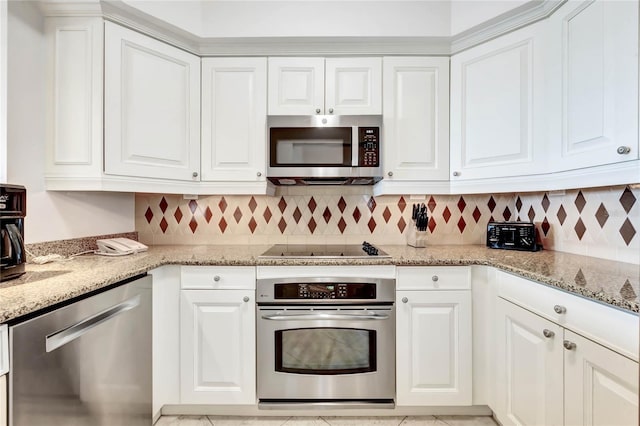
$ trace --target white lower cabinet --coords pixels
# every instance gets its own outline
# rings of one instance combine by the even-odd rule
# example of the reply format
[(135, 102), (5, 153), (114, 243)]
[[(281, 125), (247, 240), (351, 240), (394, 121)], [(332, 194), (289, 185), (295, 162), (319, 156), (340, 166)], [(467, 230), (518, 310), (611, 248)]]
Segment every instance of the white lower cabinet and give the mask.
[(498, 326), (496, 368), (497, 391), (496, 416), (502, 425), (613, 425), (638, 425), (638, 363), (603, 346), (581, 336), (506, 300), (498, 299)]
[(8, 419), (8, 408), (7, 385), (7, 375), (2, 375), (4, 376), (0, 376), (0, 426), (6, 426)]
[[(439, 269), (435, 274), (432, 268), (398, 268), (396, 301), (397, 311), (396, 358), (397, 386), (397, 406), (418, 406), (422, 405), (441, 406), (453, 405), (458, 406), (472, 405), (472, 336), (470, 283), (467, 278), (456, 282), (460, 290), (448, 289), (457, 285), (445, 285), (443, 290), (427, 284), (423, 286), (424, 290), (402, 290), (402, 288), (414, 288), (428, 277), (429, 282), (448, 282), (447, 271)], [(456, 268), (446, 268), (453, 272)]]
[(639, 424), (639, 372), (638, 363), (570, 331), (565, 330), (564, 338), (573, 349), (565, 351), (564, 366), (565, 385), (564, 390), (565, 412), (565, 425), (614, 425), (619, 426)]
[(256, 404), (255, 377), (255, 292), (251, 290), (182, 290), (180, 298), (180, 384), (182, 404)]

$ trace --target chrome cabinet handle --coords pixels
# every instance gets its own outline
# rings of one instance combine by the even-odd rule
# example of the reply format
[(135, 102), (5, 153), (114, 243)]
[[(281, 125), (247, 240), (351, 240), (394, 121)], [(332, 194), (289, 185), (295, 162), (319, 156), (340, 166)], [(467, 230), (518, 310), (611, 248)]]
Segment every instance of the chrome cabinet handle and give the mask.
[(435, 282), (436, 282), (440, 279), (439, 278), (437, 275), (433, 275), (432, 277), (432, 281)]
[(197, 178), (198, 176), (198, 172), (193, 172), (192, 174), (193, 178)]
[(563, 343), (564, 348), (568, 350), (573, 350), (576, 348), (576, 344), (568, 340), (564, 340)]
[(214, 275), (214, 280), (215, 282), (219, 282), (221, 278), (220, 276), (216, 275), (215, 277)]
[(330, 108), (329, 111), (330, 114), (333, 114), (334, 110), (333, 108)]
[(628, 146), (619, 146), (617, 149), (617, 153), (621, 155), (629, 154), (631, 150), (632, 149)]
[(407, 303), (408, 302), (408, 298), (406, 297), (404, 297), (401, 299), (403, 303)]
[(393, 176), (393, 172), (391, 171), (390, 171), (387, 173), (389, 177), (392, 177)]
[(555, 333), (553, 331), (546, 329), (544, 329), (543, 332), (544, 337), (549, 338), (550, 338), (554, 337)]
[(453, 176), (457, 177), (461, 175), (461, 174), (459, 171), (455, 171), (451, 174), (453, 174)]
[(321, 110), (322, 109), (318, 108), (314, 111), (318, 114), (320, 114)]
[(64, 345), (80, 337), (93, 328), (125, 312), (133, 309), (139, 306), (141, 302), (140, 294), (125, 301), (93, 315), (75, 324), (48, 335), (45, 340), (46, 352), (51, 352)]
[(257, 177), (261, 177), (262, 175), (262, 173), (261, 172), (257, 172)]
[(249, 302), (250, 298), (248, 296), (244, 296), (243, 299), (244, 302)]
[(558, 314), (565, 314), (566, 312), (566, 308), (563, 306), (559, 305), (555, 305), (554, 307), (554, 311)]

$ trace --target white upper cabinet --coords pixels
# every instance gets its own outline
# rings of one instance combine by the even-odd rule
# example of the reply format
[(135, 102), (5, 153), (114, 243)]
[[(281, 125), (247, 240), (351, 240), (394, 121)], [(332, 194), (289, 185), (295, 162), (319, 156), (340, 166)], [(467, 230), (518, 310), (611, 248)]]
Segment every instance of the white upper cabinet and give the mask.
[(266, 156), (267, 75), (267, 58), (202, 58), (202, 125), (201, 180), (206, 181), (265, 181)]
[(182, 180), (199, 180), (200, 162), (200, 58), (184, 51), (149, 37), (109, 22), (105, 22), (105, 107), (104, 111), (105, 173), (115, 175)]
[(566, 170), (638, 159), (638, 1), (614, 1), (596, 0), (587, 2), (581, 1), (569, 1), (549, 19), (549, 30), (554, 42), (548, 44), (550, 78), (546, 82), (552, 86), (552, 96), (547, 103), (551, 128), (551, 158), (554, 170)]
[(45, 26), (47, 42), (47, 102), (46, 109), (47, 117), (45, 174), (47, 179), (80, 179), (86, 182), (91, 179), (98, 179), (102, 176), (103, 118), (103, 21), (99, 18), (86, 18), (67, 17), (63, 18), (47, 18)]
[(384, 135), (383, 142), (383, 162), (385, 173), (385, 181), (430, 180), (448, 180), (449, 170), (449, 59), (444, 57), (384, 57), (383, 62), (383, 91), (384, 95), (383, 112)]
[(325, 114), (348, 115), (377, 115), (382, 114), (382, 58), (327, 58), (325, 64)]
[(472, 179), (525, 175), (545, 172), (546, 156), (546, 131), (544, 119), (544, 76), (543, 59), (544, 49), (542, 38), (545, 22), (539, 22), (451, 57), (451, 177), (452, 181)]
[(305, 58), (301, 57), (289, 58), (276, 58), (269, 58), (268, 111), (269, 115), (309, 115), (324, 114), (379, 115), (382, 111), (381, 81), (382, 77), (381, 58)]

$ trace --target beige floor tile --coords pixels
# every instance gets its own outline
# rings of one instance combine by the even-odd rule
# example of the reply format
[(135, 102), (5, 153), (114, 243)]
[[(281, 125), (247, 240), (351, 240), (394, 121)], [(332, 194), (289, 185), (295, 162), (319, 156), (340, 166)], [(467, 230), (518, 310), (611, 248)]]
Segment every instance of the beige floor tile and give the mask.
[(291, 417), (283, 426), (330, 426), (323, 418), (319, 417)]
[(162, 416), (155, 424), (155, 426), (211, 426), (212, 424), (206, 416)]
[(215, 426), (281, 426), (287, 422), (291, 417), (253, 417), (231, 416), (208, 416), (211, 423)]
[(453, 426), (496, 426), (497, 424), (492, 417), (488, 416), (437, 416), (437, 419), (443, 421), (446, 425)]
[(403, 417), (321, 417), (331, 426), (361, 426), (365, 425), (372, 426), (399, 426), (405, 418)]
[(401, 426), (445, 426), (445, 424), (433, 416), (409, 416), (405, 418), (401, 424)]

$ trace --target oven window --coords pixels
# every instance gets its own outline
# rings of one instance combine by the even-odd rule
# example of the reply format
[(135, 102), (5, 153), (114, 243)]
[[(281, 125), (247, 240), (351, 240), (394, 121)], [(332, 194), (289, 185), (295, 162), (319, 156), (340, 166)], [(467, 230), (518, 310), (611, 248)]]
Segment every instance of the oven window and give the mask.
[(376, 371), (376, 331), (372, 330), (345, 328), (300, 328), (300, 329), (275, 330), (275, 370), (281, 372), (304, 374), (331, 375), (372, 372)]

